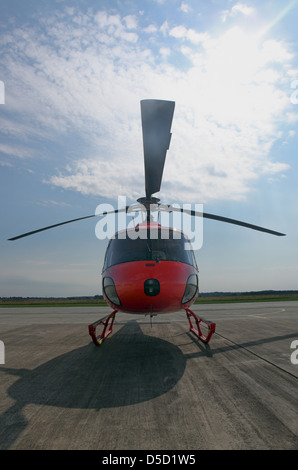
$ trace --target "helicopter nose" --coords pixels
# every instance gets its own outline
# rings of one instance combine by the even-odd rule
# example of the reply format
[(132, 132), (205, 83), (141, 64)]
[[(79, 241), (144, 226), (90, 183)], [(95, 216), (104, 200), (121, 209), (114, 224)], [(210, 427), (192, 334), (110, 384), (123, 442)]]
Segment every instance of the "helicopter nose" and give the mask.
[(160, 290), (160, 284), (158, 280), (156, 279), (146, 279), (144, 283), (144, 291), (147, 296), (155, 296), (159, 294)]

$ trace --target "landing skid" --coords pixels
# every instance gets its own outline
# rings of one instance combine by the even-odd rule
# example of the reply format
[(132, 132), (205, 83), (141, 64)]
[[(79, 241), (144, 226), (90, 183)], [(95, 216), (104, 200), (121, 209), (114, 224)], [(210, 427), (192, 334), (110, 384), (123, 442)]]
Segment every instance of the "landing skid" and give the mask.
[[(185, 311), (189, 322), (190, 330), (193, 333), (201, 340), (205, 343), (209, 342), (212, 336), (215, 331), (216, 324), (210, 321), (206, 320), (202, 318), (198, 318), (192, 310), (185, 308)], [(93, 323), (88, 326), (89, 333), (95, 345), (101, 345), (107, 336), (112, 333), (113, 325), (117, 311), (115, 309), (112, 313)], [(200, 327), (201, 322), (207, 325), (208, 331), (207, 337), (204, 335)], [(102, 325), (103, 327), (101, 334), (97, 336), (96, 331), (97, 327)], [(191, 317), (193, 317), (196, 324), (196, 329), (193, 325)]]
[[(216, 324), (210, 321), (206, 320), (202, 318), (198, 318), (193, 311), (185, 307), (185, 311), (189, 322), (190, 330), (193, 333), (201, 340), (205, 343), (209, 342), (212, 336), (215, 331), (215, 328)], [(207, 325), (208, 329), (208, 333), (207, 336), (203, 335), (202, 330), (201, 332), (200, 323), (202, 322)], [(195, 321), (196, 325), (195, 329), (192, 323), (191, 317), (193, 317)]]
[[(114, 321), (117, 310), (114, 310), (112, 313), (105, 317), (93, 323), (88, 326), (89, 332), (90, 335), (95, 345), (101, 345), (102, 343), (105, 339), (112, 331)], [(103, 325), (103, 329), (99, 337), (96, 334), (96, 329), (99, 325)]]

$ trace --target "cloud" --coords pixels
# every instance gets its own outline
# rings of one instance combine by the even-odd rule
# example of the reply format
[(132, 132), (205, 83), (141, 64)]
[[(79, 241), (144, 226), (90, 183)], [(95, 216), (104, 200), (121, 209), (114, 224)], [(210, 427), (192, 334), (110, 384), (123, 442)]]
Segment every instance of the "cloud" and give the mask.
[(48, 200), (44, 200), (42, 201), (38, 201), (37, 204), (43, 206), (47, 207), (52, 206), (67, 207), (71, 207), (71, 205), (62, 201)]
[(243, 15), (248, 16), (252, 15), (255, 11), (254, 7), (250, 7), (245, 4), (239, 2), (233, 6), (230, 10), (224, 10), (222, 13), (222, 21), (224, 22), (226, 21), (228, 17), (234, 17), (239, 14), (239, 13)]
[(250, 15), (254, 13), (254, 8), (252, 7), (248, 7), (246, 4), (238, 3), (232, 7), (231, 12), (232, 15), (236, 15), (237, 13), (241, 13), (245, 15)]
[(128, 15), (123, 18), (123, 21), (125, 25), (128, 29), (136, 29), (138, 25), (137, 19), (135, 15)]
[(171, 49), (169, 48), (161, 47), (159, 51), (161, 55), (165, 58), (169, 56), (171, 53)]
[(9, 162), (0, 161), (0, 166), (5, 167), (10, 167), (10, 168), (14, 166)]
[(155, 33), (157, 31), (157, 27), (153, 24), (150, 24), (146, 27), (145, 27), (143, 31), (150, 34), (151, 33)]
[(31, 152), (27, 149), (26, 148), (12, 145), (4, 144), (0, 144), (0, 154), (4, 154), (6, 156), (19, 158), (23, 159), (27, 159), (32, 157), (32, 152)]
[[(65, 151), (55, 157), (55, 167), (59, 159), (59, 171), (44, 180), (57, 187), (109, 198), (123, 194), (132, 200), (144, 194), (144, 177), (140, 109), (139, 101), (145, 98), (168, 99), (177, 101), (172, 129), (173, 135), (165, 167), (161, 196), (164, 201), (176, 201), (178, 190), (180, 201), (193, 202), (245, 198), (260, 178), (285, 172), (289, 165), (271, 160), (270, 150), (280, 136), (279, 130), (287, 122), (294, 121), (287, 92), (279, 85), (287, 82), (287, 68), (293, 57), (288, 47), (280, 41), (260, 39), (245, 33), (239, 27), (230, 29), (218, 36), (181, 25), (170, 27), (167, 21), (153, 31), (151, 22), (141, 27), (136, 16), (111, 15), (103, 11), (82, 13), (72, 9), (38, 21), (34, 26), (28, 26), (9, 31), (2, 35), (0, 43), (4, 51), (2, 65), (6, 72), (7, 79), (5, 112), (1, 124), (5, 123), (6, 136), (12, 136), (19, 142), (2, 147), (6, 154), (26, 146), (26, 141), (49, 143), (57, 142)], [(156, 42), (148, 42), (148, 32), (154, 32)], [(21, 151), (18, 156), (27, 157)]]
[(184, 12), (184, 13), (188, 13), (188, 12), (192, 11), (192, 9), (187, 3), (183, 2), (182, 2), (180, 6), (180, 10)]
[(173, 28), (169, 31), (170, 36), (172, 36), (178, 39), (181, 39), (190, 41), (191, 43), (196, 45), (205, 41), (208, 40), (209, 36), (207, 33), (199, 33), (195, 31), (195, 30), (191, 28), (187, 29), (184, 25), (180, 25)]

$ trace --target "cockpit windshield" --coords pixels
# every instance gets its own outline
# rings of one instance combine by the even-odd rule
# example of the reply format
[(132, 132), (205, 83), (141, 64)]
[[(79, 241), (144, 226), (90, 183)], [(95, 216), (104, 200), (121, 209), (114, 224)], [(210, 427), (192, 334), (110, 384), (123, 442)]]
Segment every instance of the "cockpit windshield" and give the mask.
[(161, 228), (148, 231), (145, 228), (139, 231), (136, 238), (132, 239), (133, 234), (135, 238), (135, 233), (125, 232), (120, 232), (115, 235), (115, 238), (111, 239), (107, 250), (104, 265), (104, 270), (111, 266), (122, 263), (137, 261), (175, 261), (185, 263), (197, 267), (195, 257), (189, 241), (182, 232), (175, 231), (172, 229), (159, 229)]

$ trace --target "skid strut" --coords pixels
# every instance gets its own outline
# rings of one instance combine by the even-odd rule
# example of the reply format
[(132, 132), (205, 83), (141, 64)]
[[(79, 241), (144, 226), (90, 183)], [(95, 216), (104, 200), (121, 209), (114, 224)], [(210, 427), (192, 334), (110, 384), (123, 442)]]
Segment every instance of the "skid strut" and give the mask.
[[(200, 339), (205, 343), (209, 342), (212, 336), (215, 331), (215, 328), (216, 324), (210, 321), (206, 320), (202, 318), (198, 318), (194, 313), (194, 312), (187, 308), (185, 310), (189, 323), (190, 327), (190, 331), (191, 331)], [(207, 325), (208, 329), (208, 333), (207, 336), (203, 335), (202, 330), (201, 332), (200, 323), (202, 322)], [(192, 316), (195, 320), (197, 329), (193, 326), (191, 319)]]
[[(101, 345), (104, 340), (112, 331), (114, 321), (117, 310), (114, 310), (112, 313), (105, 317), (93, 323), (88, 326), (90, 336), (91, 336), (93, 341), (95, 345)], [(100, 335), (101, 336), (96, 336), (96, 329), (99, 325), (103, 325), (103, 329)], [(111, 322), (110, 324), (109, 326), (109, 322)]]

